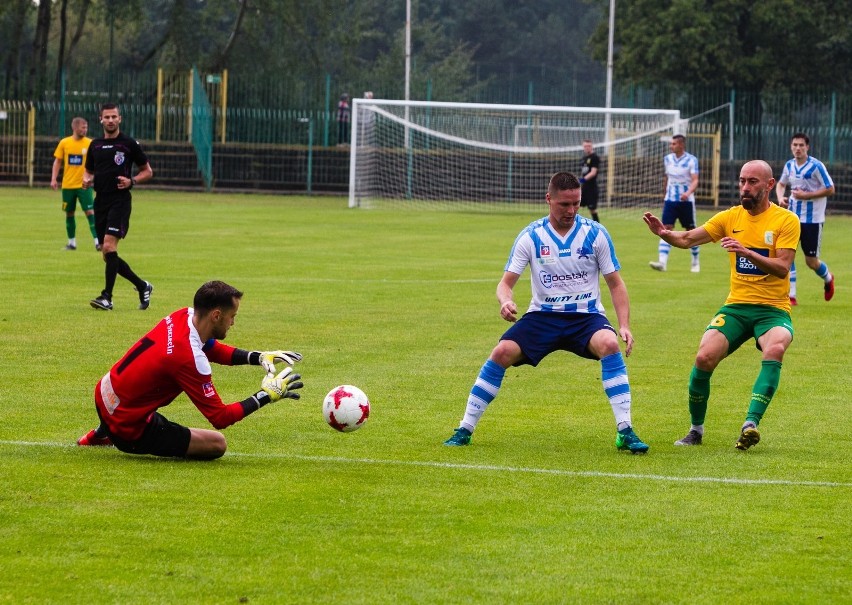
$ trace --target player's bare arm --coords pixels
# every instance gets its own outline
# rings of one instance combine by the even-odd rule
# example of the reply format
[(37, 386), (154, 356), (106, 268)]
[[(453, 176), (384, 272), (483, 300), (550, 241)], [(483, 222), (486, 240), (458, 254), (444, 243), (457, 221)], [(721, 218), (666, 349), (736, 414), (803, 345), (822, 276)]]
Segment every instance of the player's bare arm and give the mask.
[(674, 231), (669, 229), (662, 223), (660, 219), (649, 212), (646, 212), (643, 217), (651, 232), (673, 246), (681, 248), (689, 248), (711, 242), (712, 239), (704, 227), (700, 227), (687, 231)]
[(789, 201), (786, 195), (786, 184), (778, 182), (775, 187), (776, 198), (778, 202), (778, 205), (784, 208), (789, 208)]
[(63, 163), (61, 159), (55, 158), (52, 168), (51, 179), (51, 184), (52, 189), (57, 190), (59, 186), (58, 179), (58, 175)]
[(833, 185), (832, 187), (824, 188), (813, 191), (806, 191), (799, 189), (793, 189), (790, 194), (800, 200), (806, 200), (819, 198), (834, 195), (835, 191), (835, 187)]
[(681, 201), (688, 201), (690, 196), (694, 194), (698, 187), (699, 179), (699, 175), (694, 173), (691, 177), (691, 181), (690, 185), (686, 191), (681, 194)]
[(630, 329), (629, 298), (626, 286), (617, 270), (615, 272), (604, 275), (604, 279), (610, 291), (611, 297), (618, 321), (619, 327), (619, 336), (626, 346), (625, 351), (626, 357), (631, 354), (634, 343), (634, 338)]
[(134, 177), (130, 177), (118, 176), (118, 189), (127, 189), (132, 188), (133, 185), (145, 182), (153, 177), (153, 171), (149, 163), (146, 163)]
[(82, 184), (82, 188), (87, 189), (91, 187), (93, 183), (94, 174), (85, 169)]
[(741, 242), (731, 237), (723, 237), (720, 241), (721, 246), (727, 251), (734, 253), (747, 259), (753, 264), (765, 272), (780, 278), (785, 278), (789, 272), (795, 255), (795, 250), (791, 249), (777, 249), (775, 258), (767, 258), (756, 252), (743, 246)]
[(497, 286), (497, 298), (500, 305), (500, 314), (503, 319), (510, 322), (516, 322), (518, 310), (513, 298), (513, 290), (521, 275), (507, 271)]

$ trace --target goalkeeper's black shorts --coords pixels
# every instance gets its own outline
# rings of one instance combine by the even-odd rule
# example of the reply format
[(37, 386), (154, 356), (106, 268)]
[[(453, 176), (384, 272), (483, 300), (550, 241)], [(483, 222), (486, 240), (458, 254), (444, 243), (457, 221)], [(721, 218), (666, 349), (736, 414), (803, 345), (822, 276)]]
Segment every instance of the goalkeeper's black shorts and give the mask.
[(148, 424), (141, 437), (135, 440), (127, 440), (113, 434), (107, 429), (108, 434), (116, 449), (126, 453), (143, 455), (145, 454), (164, 457), (186, 457), (191, 437), (190, 429), (167, 419), (155, 411), (151, 416)]

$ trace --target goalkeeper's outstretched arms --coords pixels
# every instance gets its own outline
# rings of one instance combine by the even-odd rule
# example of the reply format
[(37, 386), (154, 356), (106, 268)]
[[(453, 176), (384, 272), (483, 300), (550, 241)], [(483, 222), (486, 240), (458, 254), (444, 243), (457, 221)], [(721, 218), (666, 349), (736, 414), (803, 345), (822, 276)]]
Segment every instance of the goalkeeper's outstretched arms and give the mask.
[(299, 400), (301, 394), (295, 391), (303, 387), (300, 374), (294, 373), (292, 366), (288, 366), (276, 375), (268, 375), (262, 380), (261, 390), (241, 402), (245, 417), (269, 403), (288, 398)]

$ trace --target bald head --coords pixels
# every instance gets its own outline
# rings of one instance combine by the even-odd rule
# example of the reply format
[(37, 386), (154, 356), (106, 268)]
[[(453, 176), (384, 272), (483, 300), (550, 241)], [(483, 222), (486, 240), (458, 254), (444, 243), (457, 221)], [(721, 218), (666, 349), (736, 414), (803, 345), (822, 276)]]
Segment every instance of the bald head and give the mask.
[(762, 160), (752, 160), (747, 162), (743, 166), (742, 171), (757, 172), (762, 173), (763, 178), (772, 179), (772, 170), (769, 164)]

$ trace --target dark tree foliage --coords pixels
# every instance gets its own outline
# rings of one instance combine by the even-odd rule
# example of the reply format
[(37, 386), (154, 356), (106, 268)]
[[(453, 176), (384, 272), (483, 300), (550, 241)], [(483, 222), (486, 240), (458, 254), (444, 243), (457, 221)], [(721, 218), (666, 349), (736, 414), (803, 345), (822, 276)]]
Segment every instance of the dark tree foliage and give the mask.
[[(617, 3), (615, 35), (616, 47), (615, 72), (620, 81), (649, 85), (668, 83), (689, 86), (697, 84), (730, 87), (742, 90), (757, 91), (774, 88), (800, 88), (838, 86), (848, 89), (851, 85), (849, 77), (833, 78), (829, 74), (848, 74), (852, 66), (851, 17), (848, 3), (829, 0), (798, 2), (791, 0), (764, 0), (756, 3), (750, 0), (635, 0)], [(608, 25), (605, 19), (598, 24), (592, 41), (593, 55), (599, 59), (606, 58)], [(607, 11), (605, 0), (598, 0)]]
[[(37, 0), (7, 0), (0, 5), (0, 76), (6, 97), (35, 98), (56, 94), (62, 69), (79, 79), (118, 73), (133, 76), (153, 73), (158, 67), (184, 74), (191, 66), (209, 72), (228, 71), (257, 83), (276, 84), (291, 92), (330, 75), (338, 88), (373, 90), (383, 97), (403, 95), (405, 2), (380, 0)], [(718, 86), (755, 90), (831, 85), (841, 90), (850, 88), (852, 14), (846, 2), (771, 0), (755, 3), (748, 0), (623, 0), (616, 5), (616, 84)], [(446, 100), (471, 100), (479, 88), (535, 81), (540, 90), (564, 90), (566, 82), (600, 89), (605, 78), (609, 0), (412, 0), (412, 88), (417, 98), (424, 98), (432, 87)]]

